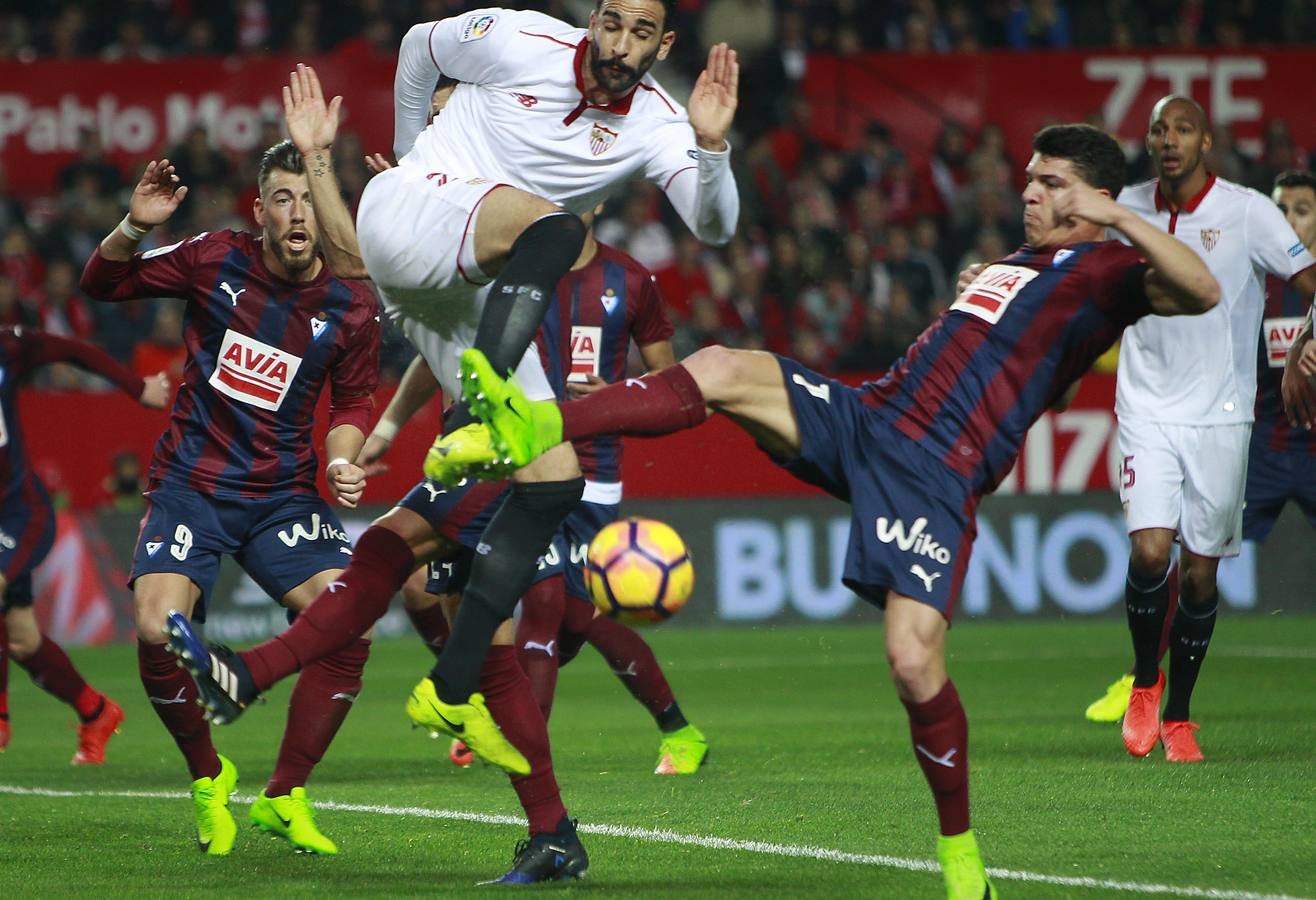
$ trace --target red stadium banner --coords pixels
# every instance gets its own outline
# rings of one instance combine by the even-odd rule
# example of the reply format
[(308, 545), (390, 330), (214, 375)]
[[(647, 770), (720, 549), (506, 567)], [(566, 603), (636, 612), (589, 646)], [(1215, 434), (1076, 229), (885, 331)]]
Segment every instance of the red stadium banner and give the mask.
[[(1316, 147), (1316, 121), (1293, 102), (1310, 79), (1311, 51), (1301, 49), (1136, 53), (986, 53), (963, 55), (870, 54), (846, 58), (811, 57), (803, 89), (812, 102), (814, 129), (832, 144), (854, 146), (868, 121), (879, 117), (892, 128), (898, 145), (917, 159), (929, 152), (944, 119), (955, 119), (973, 130), (990, 121), (1004, 126), (1010, 152), (1018, 162), (1026, 158), (1032, 132), (1049, 121), (1076, 121), (1096, 113), (1127, 142), (1140, 143), (1152, 102), (1169, 91), (1188, 93), (1200, 100), (1217, 123), (1230, 123), (1246, 147), (1254, 148), (1266, 120), (1286, 116), (1295, 140), (1307, 147)], [(0, 151), (11, 189), (28, 195), (51, 190), (62, 168), (75, 158), (81, 129), (95, 129), (109, 159), (130, 175), (147, 159), (182, 142), (196, 124), (205, 125), (219, 150), (240, 155), (259, 149), (263, 121), (281, 117), (280, 89), (296, 59), (212, 57), (158, 62), (41, 61), (0, 63)], [(313, 60), (329, 94), (345, 95), (346, 129), (359, 134), (366, 151), (391, 151), (394, 58), (339, 54)]]
[[(0, 151), (11, 190), (26, 195), (49, 192), (57, 183), (60, 170), (76, 158), (82, 131), (94, 129), (107, 158), (132, 178), (146, 161), (182, 143), (197, 125), (206, 127), (213, 147), (237, 157), (261, 149), (264, 122), (275, 121), (282, 131), (281, 90), (298, 59), (214, 57), (157, 62), (40, 61), (29, 63), (0, 63)], [(344, 95), (344, 129), (360, 136), (365, 151), (392, 154), (392, 87), (395, 58), (354, 56), (302, 61), (315, 65), (327, 95)]]
[[(142, 408), (118, 396), (73, 392), (25, 391), (19, 408), (34, 469), (54, 493), (64, 493), (75, 509), (93, 509), (108, 502), (105, 485), (115, 454), (124, 450), (134, 452), (146, 467), (153, 445), (167, 425), (167, 414)], [(760, 497), (814, 495), (821, 493), (787, 474), (756, 448), (750, 438), (728, 420), (716, 416), (698, 429), (653, 439), (627, 439), (625, 454), (625, 491), (628, 498)], [(1113, 408), (1114, 376), (1093, 373), (1084, 378), (1075, 402), (1063, 413), (1048, 412), (1031, 428), (1019, 462), (998, 490), (997, 494), (1073, 494), (1110, 490), (1119, 464)], [(439, 426), (437, 408), (431, 404), (400, 433), (388, 457), (389, 471), (369, 479), (365, 503), (392, 504), (419, 480), (422, 459)], [(317, 414), (316, 447), (322, 449), (328, 418), (327, 397), (323, 397)], [(383, 410), (392, 396), (392, 386), (376, 392), (376, 412)]]
[(1230, 124), (1241, 145), (1250, 152), (1257, 150), (1265, 122), (1284, 117), (1298, 145), (1316, 148), (1316, 122), (1296, 100), (1311, 82), (1312, 51), (1288, 49), (1131, 53), (1055, 52), (1024, 53), (1000, 52), (954, 55), (866, 54), (848, 58), (810, 57), (803, 88), (811, 103), (813, 129), (828, 142), (841, 147), (856, 146), (867, 123), (878, 118), (890, 126), (895, 144), (917, 160), (929, 154), (944, 120), (957, 120), (972, 133), (986, 123), (997, 123), (1005, 130), (1009, 153), (1020, 165), (1031, 155), (1031, 134), (1047, 123), (1084, 120), (1096, 113), (1108, 129), (1133, 146), (1142, 143), (1153, 102), (1167, 93), (1187, 94), (1201, 102), (1216, 125)]

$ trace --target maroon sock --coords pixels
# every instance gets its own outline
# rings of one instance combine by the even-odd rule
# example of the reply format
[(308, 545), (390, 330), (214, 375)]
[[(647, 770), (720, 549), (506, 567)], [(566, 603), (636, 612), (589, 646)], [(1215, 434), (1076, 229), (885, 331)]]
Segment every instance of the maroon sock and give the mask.
[(602, 654), (612, 670), (637, 700), (646, 707), (655, 718), (674, 703), (674, 695), (650, 647), (635, 631), (605, 616), (598, 616), (592, 620), (587, 636), (588, 641)]
[(566, 601), (564, 577), (559, 575), (542, 580), (532, 585), (522, 598), (520, 619), (517, 625), (515, 644), (517, 658), (530, 683), (532, 692), (546, 722), (550, 718), (559, 666), (559, 637)]
[(211, 739), (209, 724), (204, 720), (202, 708), (196, 703), (197, 693), (192, 677), (179, 666), (165, 644), (147, 643), (138, 638), (139, 675), (152, 707), (182, 752), (193, 780), (218, 776), (220, 763)]
[(1163, 627), (1158, 648), (1158, 661), (1163, 661), (1169, 648), (1172, 626), (1178, 606), (1179, 591), (1178, 578), (1178, 566), (1172, 566), (1167, 578), (1168, 588), (1168, 599)]
[(907, 709), (915, 754), (932, 791), (936, 805), (942, 835), (958, 835), (969, 829), (968, 750), (968, 731), (967, 718), (953, 683), (948, 680), (940, 692), (930, 700), (922, 703), (903, 701)]
[(274, 770), (266, 788), (266, 794), (271, 797), (288, 795), (293, 787), (304, 786), (313, 768), (320, 761), (349, 712), (361, 689), (363, 669), (369, 655), (370, 640), (358, 639), (346, 648), (310, 664), (301, 672), (290, 698), (286, 727)]
[(555, 831), (558, 824), (566, 814), (552, 767), (547, 726), (537, 704), (531, 694), (528, 679), (517, 662), (514, 647), (496, 645), (489, 648), (480, 673), (480, 690), (484, 693), (489, 710), (507, 738), (528, 759), (532, 772), (525, 776), (512, 776), (510, 780), (526, 813), (531, 835)]
[(421, 609), (405, 608), (406, 613), (423, 642), (435, 653), (440, 651), (450, 635), (450, 627), (441, 604), (436, 603)]
[(88, 685), (60, 646), (43, 633), (36, 653), (25, 659), (15, 658), (15, 662), (26, 670), (37, 685), (74, 708), (83, 722), (89, 721), (99, 712), (103, 700), (102, 696)]
[(3, 613), (0, 613), (0, 719), (8, 720), (8, 695), (7, 691), (8, 685), (9, 663), (8, 640), (7, 627)]
[(563, 422), (563, 440), (568, 441), (610, 434), (633, 435), (661, 435), (696, 426), (706, 420), (707, 414), (702, 393), (685, 366), (677, 365), (637, 379), (627, 379), (605, 387), (583, 398), (560, 405)]
[(565, 605), (563, 619), (558, 638), (558, 649), (559, 669), (565, 666), (576, 657), (587, 641), (587, 634), (597, 611), (593, 603), (582, 598), (568, 597)]
[(331, 586), (297, 616), (293, 624), (283, 634), (239, 654), (250, 670), (257, 690), (264, 691), (288, 675), (349, 646), (358, 639), (386, 613), (389, 604), (415, 567), (415, 558), (406, 541), (388, 528), (372, 526), (357, 541), (348, 565)]

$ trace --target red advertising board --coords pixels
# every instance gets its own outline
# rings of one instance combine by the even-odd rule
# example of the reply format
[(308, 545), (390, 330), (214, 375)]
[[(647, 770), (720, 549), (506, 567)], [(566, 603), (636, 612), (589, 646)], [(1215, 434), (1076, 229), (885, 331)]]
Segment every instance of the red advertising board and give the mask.
[[(1189, 53), (1118, 54), (1073, 52), (942, 55), (870, 54), (847, 58), (811, 57), (804, 88), (814, 106), (814, 125), (823, 136), (843, 145), (853, 144), (868, 121), (879, 117), (892, 127), (900, 146), (920, 156), (931, 148), (943, 120), (954, 119), (973, 129), (993, 121), (1005, 127), (1010, 151), (1018, 161), (1027, 155), (1031, 133), (1050, 120), (1075, 121), (1097, 112), (1123, 139), (1140, 142), (1152, 102), (1169, 91), (1188, 93), (1200, 100), (1217, 123), (1231, 123), (1242, 141), (1256, 143), (1267, 120), (1285, 116), (1297, 141), (1316, 148), (1316, 123), (1299, 100), (1310, 81), (1311, 50), (1273, 49), (1262, 51), (1208, 51)], [(49, 190), (62, 167), (74, 158), (80, 129), (95, 128), (110, 159), (130, 173), (145, 160), (180, 142), (197, 123), (205, 125), (219, 149), (237, 154), (256, 150), (263, 118), (281, 115), (279, 91), (296, 59), (286, 58), (236, 58), (214, 57), (154, 62), (0, 62), (0, 157), (8, 170), (11, 189), (33, 194)], [(345, 95), (346, 128), (359, 134), (367, 151), (391, 150), (393, 57), (350, 56), (313, 59), (329, 93)]]
[[(106, 500), (104, 484), (115, 454), (121, 450), (134, 451), (144, 464), (167, 421), (165, 413), (144, 409), (118, 394), (31, 391), (23, 393), (20, 410), (28, 447), (35, 469), (53, 490), (66, 492), (74, 509), (92, 509)], [(629, 498), (671, 498), (787, 496), (818, 493), (779, 468), (736, 426), (719, 415), (697, 429), (658, 438), (626, 440), (625, 491)], [(1031, 429), (1018, 464), (997, 493), (1066, 494), (1109, 490), (1118, 464), (1113, 408), (1114, 376), (1093, 373), (1083, 380), (1077, 399), (1064, 413), (1047, 412)], [(391, 469), (370, 479), (365, 503), (388, 504), (397, 500), (418, 481), (423, 456), (439, 426), (436, 407), (425, 408), (399, 435), (387, 459)], [(323, 447), (328, 402), (322, 397), (316, 434), (317, 447)], [(376, 411), (383, 410), (391, 397), (392, 387), (376, 394)]]
[(1245, 148), (1255, 149), (1267, 120), (1284, 117), (1299, 145), (1316, 148), (1316, 120), (1306, 113), (1313, 55), (1309, 48), (1254, 51), (1222, 51), (1131, 53), (1045, 52), (1023, 54), (1007, 52), (948, 55), (867, 54), (848, 58), (810, 57), (804, 89), (812, 104), (814, 129), (835, 144), (852, 147), (869, 121), (879, 118), (891, 128), (897, 145), (919, 158), (930, 151), (944, 120), (957, 120), (972, 132), (990, 121), (1004, 127), (1011, 156), (1022, 164), (1030, 152), (1032, 134), (1043, 125), (1059, 121), (1081, 121), (1096, 113), (1110, 130), (1131, 144), (1141, 143), (1153, 102), (1169, 92), (1189, 95), (1201, 102), (1216, 125), (1229, 124)]

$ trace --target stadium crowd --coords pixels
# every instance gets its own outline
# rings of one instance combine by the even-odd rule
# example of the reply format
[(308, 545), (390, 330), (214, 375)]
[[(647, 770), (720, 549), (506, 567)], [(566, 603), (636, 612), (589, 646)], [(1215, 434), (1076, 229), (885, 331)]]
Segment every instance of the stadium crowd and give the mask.
[[(673, 85), (690, 78), (710, 42), (727, 39), (747, 62), (733, 158), (742, 195), (741, 232), (726, 249), (708, 248), (692, 237), (655, 188), (641, 183), (609, 204), (596, 229), (599, 239), (627, 251), (655, 272), (675, 325), (677, 358), (712, 342), (784, 352), (819, 370), (873, 372), (891, 363), (949, 300), (955, 274), (964, 264), (996, 256), (1021, 241), (1018, 161), (1006, 157), (1002, 128), (990, 123), (974, 134), (947, 120), (930, 157), (920, 159), (897, 144), (882, 121), (871, 122), (859, 147), (828, 147), (811, 132), (809, 103), (795, 88), (813, 52), (912, 51), (937, 53), (983, 48), (1190, 46), (1316, 40), (1316, 8), (1308, 4), (1173, 0), (1068, 4), (1052, 1), (965, 3), (768, 0), (680, 0), (678, 28), (701, 37), (677, 48), (658, 76)], [(148, 60), (216, 53), (318, 55), (331, 51), (346, 65), (357, 54), (394, 55), (401, 32), (412, 22), (443, 17), (484, 4), (443, 0), (391, 3), (374, 0), (327, 4), (311, 0), (127, 0), (110, 11), (90, 3), (18, 1), (0, 16), (0, 60), (87, 58)], [(0, 323), (35, 323), (54, 333), (93, 339), (142, 375), (163, 371), (182, 377), (181, 305), (163, 300), (94, 305), (77, 290), (78, 272), (99, 239), (118, 218), (134, 177), (105, 158), (95, 133), (87, 131), (77, 157), (62, 170), (56, 195), (21, 199), (11, 188), (23, 173), (0, 170)], [(198, 126), (180, 146), (162, 148), (193, 191), (175, 221), (151, 236), (155, 246), (195, 232), (248, 227), (259, 151), (230, 160)], [(1305, 162), (1281, 118), (1268, 123), (1261, 157), (1250, 158), (1218, 134), (1212, 167), (1228, 178), (1268, 191), (1275, 173)], [(354, 206), (368, 176), (359, 139), (348, 133), (335, 146), (343, 188)], [(396, 380), (411, 356), (410, 345), (396, 332), (386, 336), (383, 380)], [(584, 21), (591, 0), (554, 0), (537, 6), (569, 20)], [(55, 366), (44, 376), (52, 387), (81, 386), (87, 375)], [(271, 119), (257, 148), (279, 141), (281, 123)], [(1131, 179), (1149, 175), (1145, 153), (1130, 161)]]

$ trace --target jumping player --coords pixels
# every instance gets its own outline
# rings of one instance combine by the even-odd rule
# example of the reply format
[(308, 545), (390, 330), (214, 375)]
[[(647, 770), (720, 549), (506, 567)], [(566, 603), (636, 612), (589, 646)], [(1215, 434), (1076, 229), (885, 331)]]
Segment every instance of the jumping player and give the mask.
[(55, 514), (49, 496), (28, 462), (17, 405), (18, 388), (37, 367), (66, 362), (103, 377), (147, 408), (165, 409), (172, 388), (164, 372), (144, 380), (91, 344), (19, 326), (0, 328), (0, 603), (0, 752), (6, 748), (10, 739), (7, 681), (9, 656), (26, 670), (39, 687), (71, 706), (79, 716), (78, 748), (72, 759), (73, 765), (103, 764), (106, 745), (125, 717), (119, 705), (87, 684), (62, 648), (40, 629), (33, 611), (33, 571), (51, 550), (55, 533)]
[[(468, 402), (489, 427), (496, 451), (523, 463), (558, 442), (606, 434), (657, 435), (699, 425), (711, 411), (730, 416), (791, 472), (852, 503), (853, 517), (843, 581), (861, 596), (885, 607), (885, 649), (897, 690), (908, 712), (915, 755), (933, 792), (940, 821), (939, 855), (950, 900), (994, 897), (969, 823), (967, 719), (945, 668), (944, 642), (972, 548), (976, 504), (1010, 471), (1029, 426), (1077, 380), (1127, 325), (1148, 314), (1194, 314), (1214, 308), (1220, 289), (1198, 257), (1112, 200), (1123, 185), (1124, 157), (1116, 141), (1088, 125), (1046, 127), (1035, 136), (1023, 194), (1026, 245), (985, 269), (882, 379), (854, 389), (771, 353), (703, 348), (675, 368), (601, 389), (590, 397), (562, 404), (528, 401), (513, 382), (503, 382), (474, 349), (462, 356)], [(1107, 226), (1123, 232), (1134, 246), (1101, 239)]]
[[(326, 150), (298, 151), (312, 143), (294, 107), (288, 102), (290, 140), (272, 146), (262, 157), (254, 215), (260, 235), (230, 231), (205, 233), (145, 253), (133, 252), (146, 233), (169, 219), (187, 192), (167, 159), (149, 163), (133, 194), (126, 218), (105, 238), (84, 269), (82, 288), (100, 301), (171, 295), (188, 299), (183, 330), (189, 357), (170, 426), (157, 444), (149, 475), (148, 502), (131, 575), (135, 600), (140, 675), (148, 697), (188, 763), (200, 845), (212, 856), (231, 852), (237, 828), (227, 806), (238, 777), (233, 763), (216, 753), (191, 677), (178, 668), (164, 641), (167, 612), (201, 618), (223, 554), (232, 555), (264, 590), (292, 611), (302, 610), (338, 577), (352, 550), (338, 517), (317, 492), (319, 466), (311, 438), (315, 406), (326, 381), (331, 385), (330, 427), (325, 445), (327, 489), (341, 506), (355, 507), (365, 487), (363, 471), (353, 463), (364, 441), (378, 379), (379, 306), (368, 284), (338, 279), (319, 256), (320, 215), (350, 217), (334, 189), (323, 210), (311, 205), (308, 178), (333, 179)], [(300, 850), (334, 854), (337, 847), (316, 828), (304, 785), (359, 693), (369, 643), (363, 631), (303, 672), (290, 698), (287, 727), (273, 775), (250, 811), (253, 824), (287, 839)]]
[[(529, 345), (557, 282), (579, 255), (585, 231), (578, 217), (638, 174), (659, 185), (696, 236), (713, 243), (726, 243), (737, 225), (738, 201), (725, 137), (735, 111), (738, 69), (735, 53), (722, 44), (712, 46), (685, 113), (646, 73), (669, 52), (676, 35), (664, 28), (674, 0), (600, 0), (584, 30), (536, 13), (489, 8), (413, 27), (402, 41), (395, 83), (395, 167), (371, 180), (362, 196), (357, 225), (364, 268), (449, 395), (459, 396), (457, 355), (463, 347), (480, 347), (501, 371), (519, 370), (537, 397), (553, 395)], [(415, 687), (417, 723), (465, 739), (475, 753), (511, 771), (526, 772), (530, 764), (497, 730), (477, 690), (481, 666), (492, 636), (530, 585), (537, 559), (584, 490), (578, 464), (568, 445), (514, 476), (512, 490), (485, 534), (452, 633), (432, 673)], [(241, 654), (207, 651), (181, 621), (175, 641), (217, 722), (234, 719), (263, 689), (353, 640), (382, 615), (390, 598), (416, 568), (433, 537), (423, 518), (398, 515), (379, 521), (361, 537), (339, 586), (277, 639)], [(441, 117), (427, 127), (433, 90), (441, 76), (459, 81)], [(478, 457), (486, 467), (496, 462), (486, 446)]]
[[(1119, 199), (1149, 223), (1175, 237), (1200, 256), (1222, 287), (1221, 308), (1196, 320), (1144, 319), (1126, 333), (1121, 348), (1116, 397), (1122, 463), (1120, 494), (1130, 535), (1131, 553), (1125, 600), (1134, 653), (1134, 673), (1112, 685), (1089, 717), (1110, 719), (1127, 695), (1122, 731), (1125, 748), (1132, 756), (1147, 756), (1160, 740), (1171, 762), (1197, 762), (1203, 759), (1188, 705), (1214, 629), (1218, 602), (1216, 575), (1220, 558), (1239, 554), (1248, 452), (1256, 389), (1255, 347), (1261, 323), (1266, 273), (1291, 282), (1309, 297), (1316, 288), (1316, 262), (1272, 203), (1259, 193), (1216, 177), (1205, 166), (1212, 135), (1200, 105), (1186, 97), (1166, 96), (1153, 107), (1146, 142), (1158, 179), (1128, 187)], [(1170, 671), (1163, 715), (1160, 705), (1168, 683), (1158, 664), (1168, 614), (1173, 614), (1169, 635)], [(1169, 567), (1175, 540), (1180, 544), (1177, 603), (1171, 607)]]

